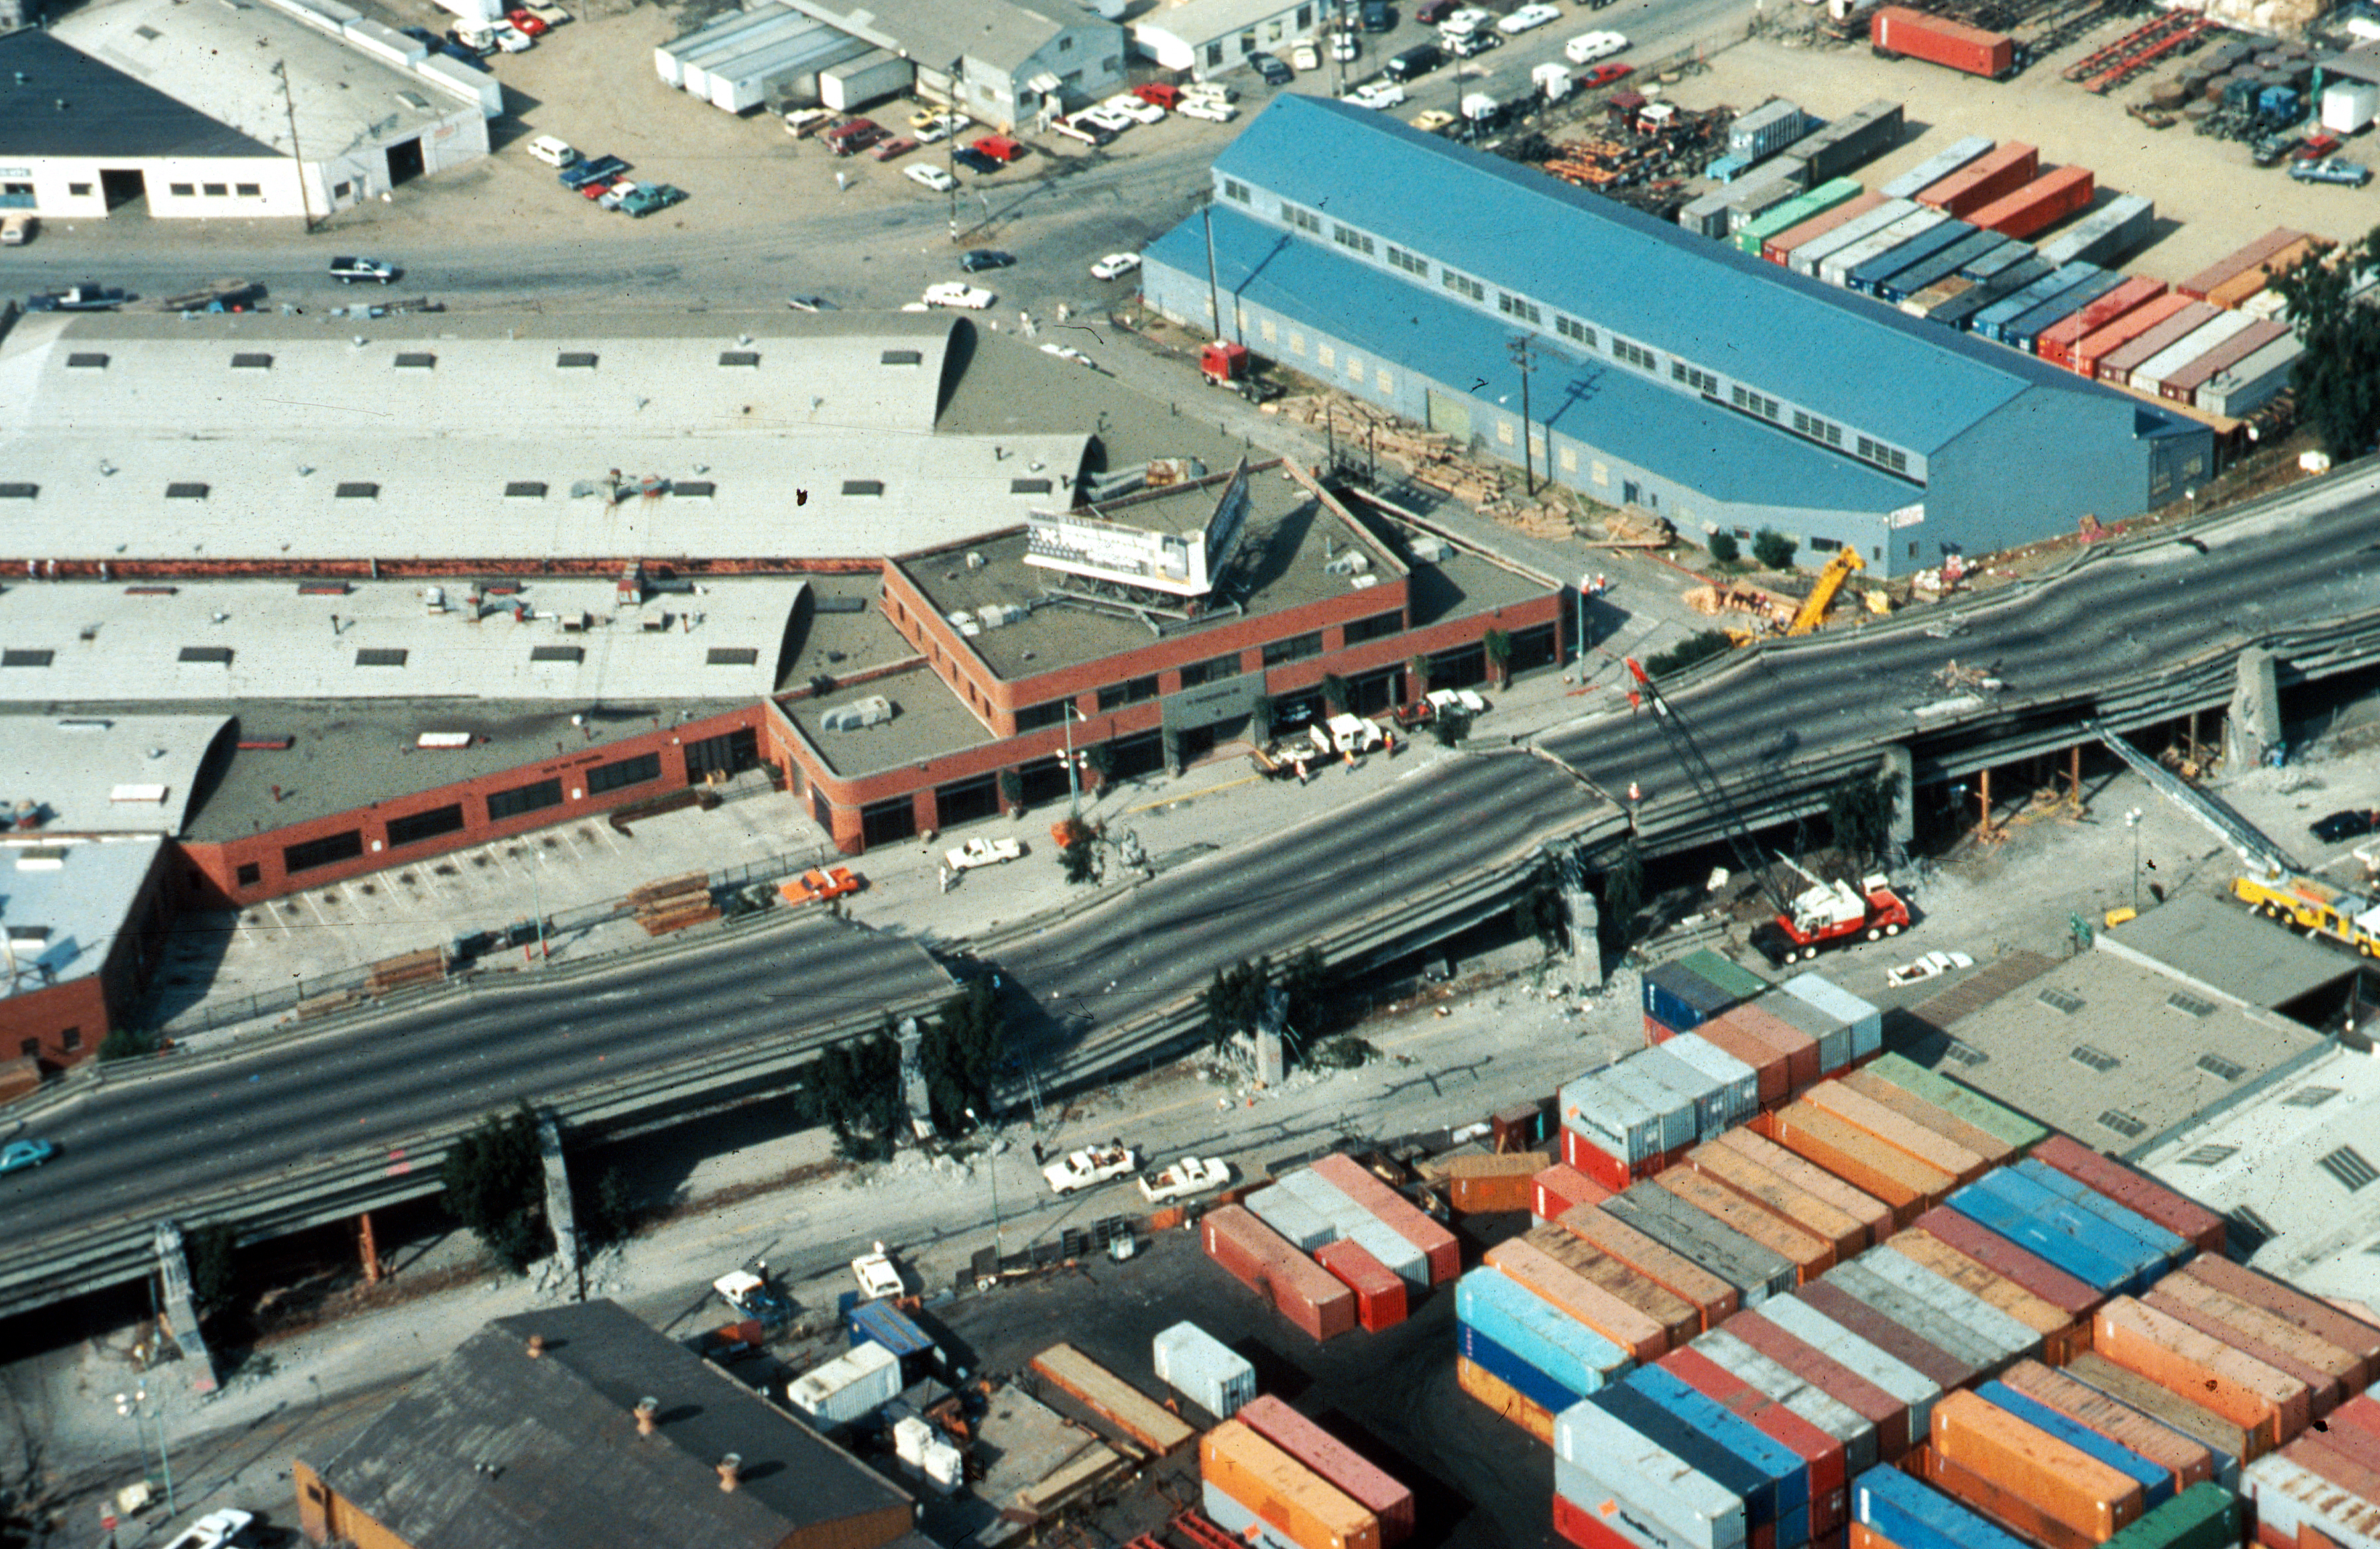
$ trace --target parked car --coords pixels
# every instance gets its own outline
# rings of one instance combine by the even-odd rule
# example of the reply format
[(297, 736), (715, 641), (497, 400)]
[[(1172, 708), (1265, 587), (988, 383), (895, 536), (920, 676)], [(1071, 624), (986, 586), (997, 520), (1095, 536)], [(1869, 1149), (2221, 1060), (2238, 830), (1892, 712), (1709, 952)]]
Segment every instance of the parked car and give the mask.
[(851, 1261), (851, 1268), (863, 1299), (870, 1300), (887, 1298), (898, 1298), (905, 1294), (905, 1288), (901, 1274), (892, 1261), (882, 1241), (872, 1244), (872, 1251)]
[(1137, 1187), (1150, 1204), (1161, 1204), (1224, 1187), (1230, 1181), (1231, 1168), (1222, 1159), (1185, 1156), (1160, 1171), (1140, 1176)]
[(1497, 30), (1508, 35), (1518, 35), (1560, 19), (1561, 13), (1557, 6), (1540, 3), (1523, 5), (1496, 22)]
[(1444, 62), (1445, 55), (1440, 46), (1434, 43), (1423, 43), (1406, 49), (1390, 58), (1383, 68), (1384, 78), (1396, 82), (1408, 82), (1437, 68)]
[(964, 115), (949, 112), (929, 112), (912, 114), (909, 123), (916, 139), (920, 144), (936, 143), (973, 126), (973, 119)]
[(1290, 47), (1290, 62), (1298, 71), (1311, 72), (1320, 68), (1320, 55), (1314, 39), (1301, 38), (1293, 42)]
[(1415, 19), (1422, 25), (1435, 27), (1462, 7), (1461, 0), (1424, 0), (1415, 12)]
[(1185, 93), (1182, 89), (1169, 83), (1150, 82), (1133, 88), (1133, 94), (1150, 105), (1169, 111), (1177, 109)]
[(1087, 367), (1096, 367), (1096, 363), (1086, 354), (1078, 349), (1052, 342), (1046, 342), (1039, 346), (1040, 352)]
[(1573, 37), (1564, 47), (1564, 55), (1573, 65), (1589, 64), (1621, 52), (1628, 46), (1628, 39), (1618, 31), (1597, 30)]
[(904, 168), (904, 176), (931, 191), (947, 192), (955, 187), (955, 180), (945, 169), (924, 163), (916, 163)]
[(404, 272), (391, 262), (374, 258), (335, 256), (330, 261), (329, 273), (345, 285), (367, 280), (384, 285), (394, 284)]
[(714, 1290), (728, 1305), (746, 1317), (758, 1320), (765, 1326), (781, 1326), (792, 1322), (795, 1310), (792, 1300), (761, 1275), (748, 1271), (737, 1271), (713, 1280)]
[(34, 294), (28, 299), (27, 310), (32, 311), (92, 311), (116, 310), (133, 298), (123, 287), (103, 287), (91, 282), (84, 282), (55, 291)]
[(1096, 105), (1074, 115), (1074, 122), (1090, 127), (1104, 132), (1110, 140), (1137, 126), (1138, 120), (1130, 116), (1102, 105)]
[(1185, 98), (1178, 110), (1183, 116), (1217, 123), (1229, 123), (1237, 116), (1237, 107), (1211, 97)]
[(1092, 277), (1104, 281), (1111, 281), (1136, 271), (1141, 267), (1142, 260), (1138, 254), (1128, 252), (1109, 253), (1089, 266)]
[(812, 869), (779, 884), (778, 893), (786, 904), (795, 905), (828, 900), (855, 894), (864, 886), (863, 880), (848, 867), (838, 866), (825, 869)]
[(1198, 80), (1181, 88), (1181, 96), (1184, 101), (1200, 98), (1214, 100), (1226, 104), (1233, 104), (1239, 100), (1236, 89), (1226, 82), (1216, 80)]
[(492, 73), (480, 53), (467, 46), (452, 42), (443, 42), (438, 47), (443, 55), (467, 67), (483, 73)]
[(0, 216), (0, 246), (18, 246), (27, 244), (38, 226), (38, 216), (26, 213), (12, 213)]
[(783, 116), (785, 126), (789, 134), (799, 140), (808, 138), (832, 123), (836, 116), (833, 110), (820, 106), (786, 110)]
[(1118, 131), (1088, 119), (1083, 113), (1069, 117), (1053, 118), (1050, 128), (1054, 132), (1098, 149), (1113, 142)]
[(788, 298), (788, 306), (793, 310), (812, 313), (838, 310), (832, 302), (827, 299), (818, 295), (798, 295)]
[(825, 132), (821, 139), (834, 155), (846, 157), (867, 149), (889, 138), (889, 132), (872, 120), (859, 116)]
[(1429, 109), (1414, 116), (1410, 121), (1414, 128), (1427, 133), (1437, 133), (1456, 121), (1456, 115), (1442, 109)]
[(632, 217), (640, 218), (684, 201), (688, 196), (686, 191), (670, 183), (641, 186), (623, 200), (617, 207)]
[(531, 39), (538, 38), (550, 30), (550, 23), (525, 8), (516, 8), (507, 11), (505, 19), (516, 29)]
[(1459, 58), (1470, 58), (1502, 45), (1504, 39), (1500, 34), (1491, 30), (1484, 30), (1445, 39), (1447, 52)]
[(607, 186), (590, 185), (582, 191), (601, 208), (608, 211), (619, 209), (625, 199), (638, 190), (639, 185), (633, 180), (623, 178)]
[(1612, 84), (1634, 73), (1633, 65), (1617, 62), (1607, 62), (1596, 66), (1578, 78), (1577, 84), (1581, 90), (1590, 90)]
[[(1003, 863), (1022, 858), (1027, 852), (1022, 841), (1013, 837), (1000, 838), (976, 837), (946, 852), (945, 860), (950, 871), (963, 871)], [(969, 289), (962, 285), (936, 288)], [(986, 305), (993, 298), (985, 296)]]
[(1396, 23), (1395, 12), (1386, 0), (1363, 0), (1360, 13), (1362, 30), (1370, 33), (1383, 33), (1392, 30)]
[(209, 1513), (200, 1519), (166, 1545), (164, 1549), (232, 1549), (246, 1543), (255, 1521), (254, 1514), (236, 1508), (223, 1508)]
[(951, 159), (956, 165), (966, 167), (979, 175), (988, 175), (1001, 171), (1002, 163), (972, 148), (962, 146), (951, 152)]
[(615, 155), (608, 154), (590, 160), (581, 159), (558, 174), (558, 181), (566, 189), (578, 189), (589, 183), (608, 181), (628, 169), (630, 165)]
[(496, 24), (492, 29), (496, 46), (503, 53), (511, 54), (526, 52), (534, 46), (534, 39), (507, 21)]
[(993, 133), (978, 139), (971, 143), (972, 149), (1004, 165), (1018, 161), (1026, 154), (1028, 148), (1015, 139)]
[(572, 165), (581, 159), (580, 153), (565, 141), (554, 136), (541, 135), (531, 140), (527, 146), (528, 152), (535, 158), (554, 167), (561, 168)]
[(1333, 60), (1342, 63), (1353, 62), (1360, 56), (1360, 43), (1355, 34), (1340, 29), (1330, 33), (1330, 50)]
[(400, 29), (401, 34), (421, 43), (434, 52), (440, 50), (444, 43), (440, 35), (424, 27), (417, 26), (407, 26)]
[(1013, 266), (1015, 262), (1014, 255), (999, 250), (977, 249), (961, 253), (958, 262), (963, 272), (970, 274)]
[(1383, 111), (1401, 105), (1406, 99), (1406, 93), (1401, 85), (1383, 79), (1364, 82), (1341, 100), (1355, 105)]
[(876, 147), (872, 152), (873, 158), (880, 162), (892, 160), (920, 147), (919, 142), (907, 137), (896, 137), (883, 141)]
[(1256, 51), (1245, 55), (1245, 63), (1269, 85), (1278, 86), (1289, 84), (1295, 79), (1293, 71), (1275, 55), (1262, 51)]
[(51, 1140), (35, 1139), (19, 1139), (0, 1146), (0, 1174), (35, 1167), (51, 1159), (58, 1149)]
[(2302, 182), (2329, 184), (2359, 188), (2371, 179), (2371, 170), (2362, 164), (2331, 157), (2323, 160), (2292, 162), (2288, 168), (2289, 177)]
[(1053, 1191), (1062, 1197), (1083, 1189), (1132, 1174), (1137, 1169), (1138, 1155), (1134, 1150), (1118, 1142), (1079, 1150), (1044, 1166), (1043, 1175)]
[(1097, 105), (1102, 108), (1123, 115), (1142, 125), (1161, 122), (1168, 114), (1163, 106), (1147, 100), (1135, 92), (1125, 92), (1111, 96)]
[(2309, 824), (2310, 834), (2327, 844), (2369, 835), (2380, 826), (2380, 812), (2363, 809), (2350, 809), (2332, 812)]

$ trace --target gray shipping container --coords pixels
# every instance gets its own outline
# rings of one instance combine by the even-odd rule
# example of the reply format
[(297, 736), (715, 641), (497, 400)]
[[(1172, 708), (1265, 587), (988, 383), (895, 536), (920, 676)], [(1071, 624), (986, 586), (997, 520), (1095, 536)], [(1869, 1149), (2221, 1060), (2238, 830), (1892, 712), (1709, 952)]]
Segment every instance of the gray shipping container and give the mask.
[(1797, 1270), (1793, 1263), (1652, 1182), (1640, 1183), (1599, 1206), (1737, 1287), (1745, 1307), (1759, 1306), (1789, 1290), (1796, 1284)]
[(1778, 97), (1736, 118), (1729, 128), (1728, 152), (1758, 161), (1780, 152), (1810, 131), (1810, 117), (1795, 104)]
[(1901, 104), (1876, 99), (1791, 145), (1791, 152), (1807, 164), (1808, 175), (1813, 186), (1841, 176), (1896, 147), (1902, 134), (1904, 116)]
[(1851, 1060), (1852, 1032), (1847, 1021), (1798, 996), (1788, 994), (1779, 989), (1760, 997), (1756, 1004), (1764, 1010), (1781, 1018), (1817, 1043), (1820, 1074), (1832, 1074), (1843, 1068)]
[(1849, 1470), (1853, 1475), (1876, 1464), (1877, 1445), (1875, 1426), (1840, 1400), (1809, 1384), (1722, 1329), (1696, 1337), (1691, 1347), (1713, 1362), (1843, 1444)]
[(1949, 177), (1993, 150), (1998, 142), (1989, 137), (1969, 137), (1959, 140), (1937, 154), (1883, 185), (1879, 190), (1888, 198), (1911, 198), (1926, 188)]
[(1843, 287), (1852, 270), (1946, 223), (1950, 217), (1937, 210), (1921, 208), (1822, 260), (1815, 275), (1828, 285)]
[(1591, 1402), (1581, 1402), (1555, 1416), (1554, 1451), (1558, 1460), (1579, 1471), (1568, 1482), (1584, 1493), (1566, 1497), (1585, 1505), (1611, 1495), (1636, 1504), (1658, 1521), (1672, 1528), (1694, 1549), (1733, 1549), (1745, 1543), (1748, 1519), (1743, 1501), (1718, 1482)]
[(1248, 1195), (1241, 1202), (1266, 1225), (1299, 1250), (1307, 1254), (1334, 1239), (1337, 1234), (1330, 1223), (1308, 1204), (1278, 1185), (1269, 1185)]
[(1785, 981), (1781, 988), (1852, 1026), (1852, 1059), (1858, 1060), (1881, 1049), (1881, 1010), (1814, 970)]
[(1729, 191), (1724, 189), (1697, 197), (1680, 208), (1676, 220), (1680, 226), (1703, 237), (1715, 238), (1726, 235), (1730, 212)]
[(1888, 1282), (1857, 1262), (1836, 1266), (1826, 1275), (1826, 1283), (1937, 1348), (1957, 1365), (1980, 1378), (1997, 1370), (2001, 1361), (1997, 1350), (1972, 1332), (1961, 1329), (1946, 1315), (1906, 1290)]
[(2039, 336), (2059, 322), (2123, 285), (2128, 277), (2117, 271), (2106, 270), (2023, 313), (2003, 326), (2001, 335), (2003, 343), (2029, 353), (2035, 353)]
[[(1956, 271), (1965, 277), (1982, 281), (1992, 279), (2010, 269), (2037, 259), (2037, 252), (2031, 245), (2017, 239), (2010, 239), (2002, 248), (1987, 250)], [(2043, 274), (2053, 272), (2056, 266), (2044, 263), (2038, 273)]]
[(1892, 248), (1851, 268), (1845, 274), (1845, 287), (1860, 293), (1883, 297), (1882, 283), (1898, 277), (1903, 271), (1923, 265), (1947, 249), (1961, 245), (1973, 228), (1954, 219), (1945, 219)]
[(870, 1340), (793, 1380), (786, 1390), (789, 1405), (823, 1431), (860, 1421), (897, 1397), (903, 1386), (898, 1358), (883, 1347)]
[(1941, 1392), (1930, 1380), (1802, 1301), (1782, 1296), (1762, 1309), (1762, 1315), (1786, 1332), (1824, 1353), (1909, 1408), (1909, 1433), (1912, 1439), (1929, 1432), (1932, 1406)]
[(1658, 1154), (1662, 1149), (1660, 1117), (1629, 1092), (1616, 1090), (1601, 1079), (1605, 1072), (1597, 1071), (1578, 1078), (1560, 1088), (1558, 1116), (1565, 1127), (1573, 1128), (1618, 1161), (1633, 1165)]
[(1815, 275), (1819, 262), (1842, 248), (1858, 241), (1921, 208), (1908, 200), (1891, 200), (1819, 236), (1788, 253), (1788, 266), (1798, 274)]
[(2210, 380), (2196, 392), (2195, 406), (2206, 412), (2234, 418), (2243, 417), (2263, 407), (2288, 385), (2293, 364), (2303, 352), (2302, 343), (2292, 336), (2277, 340)]
[(2042, 1344), (2040, 1335), (1973, 1293), (1890, 1248), (1881, 1246), (1861, 1256), (1857, 1262), (1941, 1309), (1962, 1327), (1980, 1335), (2006, 1357), (2031, 1359), (2037, 1357)]
[(1876, 289), (1879, 299), (1895, 303), (1907, 299), (1938, 282), (1957, 274), (1964, 264), (2008, 243), (2009, 239), (1998, 233), (1982, 231), (1957, 222), (1962, 230), (1959, 239), (1918, 263), (1887, 276)]
[(2166, 378), (2252, 326), (2259, 320), (2240, 311), (2223, 313), (2136, 367), (2131, 374), (2131, 385), (2138, 392), (2158, 394)]
[(1718, 1081), (1723, 1102), (1724, 1123), (1730, 1125), (1746, 1121), (1758, 1112), (1758, 1071), (1695, 1033), (1689, 1032), (1665, 1042), (1663, 1051)]
[(1665, 1046), (1637, 1050), (1621, 1063), (1632, 1071), (1658, 1081), (1688, 1100), (1694, 1105), (1696, 1140), (1712, 1139), (1727, 1128), (1728, 1099), (1719, 1079), (1674, 1056)]
[(1771, 210), (1806, 190), (1806, 176), (1799, 163), (1788, 158), (1780, 158), (1727, 190), (1727, 229), (1730, 234), (1739, 231)]
[(1556, 1458), (1554, 1461), (1554, 1487), (1556, 1494), (1610, 1527), (1622, 1543), (1646, 1549), (1697, 1549), (1706, 1534), (1674, 1528), (1648, 1508), (1646, 1502), (1616, 1494), (1591, 1471)]
[(1152, 1363), (1155, 1375), (1219, 1419), (1227, 1419), (1257, 1395), (1257, 1376), (1251, 1363), (1187, 1320), (1160, 1332), (1152, 1341)]
[(2079, 261), (2111, 267), (2147, 240), (2155, 222), (2154, 201), (2144, 196), (2126, 195), (2116, 199), (2081, 219), (2062, 234), (2040, 245), (2040, 254), (2056, 267)]
[(1427, 1257), (1421, 1250), (1324, 1177), (1308, 1168), (1300, 1168), (1277, 1180), (1277, 1186), (1291, 1192), (1329, 1222), (1339, 1238), (1354, 1241), (1410, 1285), (1426, 1288), (1429, 1281)]
[(1630, 1068), (1626, 1061), (1600, 1072), (1605, 1086), (1628, 1094), (1659, 1119), (1659, 1150), (1666, 1153), (1694, 1143), (1699, 1135), (1698, 1117), (1692, 1100), (1650, 1076)]

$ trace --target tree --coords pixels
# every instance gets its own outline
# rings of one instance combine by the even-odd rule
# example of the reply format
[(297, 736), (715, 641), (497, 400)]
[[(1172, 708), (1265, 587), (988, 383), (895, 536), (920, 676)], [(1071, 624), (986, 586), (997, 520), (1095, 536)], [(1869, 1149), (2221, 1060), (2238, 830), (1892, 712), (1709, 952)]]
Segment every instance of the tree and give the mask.
[(1898, 799), (1897, 783), (1888, 774), (1852, 774), (1828, 791), (1827, 814), (1835, 843), (1849, 856), (1859, 860), (1881, 853), (1889, 839)]
[(1725, 653), (1733, 648), (1733, 642), (1723, 630), (1704, 630), (1690, 636), (1676, 646), (1647, 657), (1643, 664), (1648, 676), (1658, 678), (1683, 671), (1704, 661)]
[(1798, 546), (1794, 540), (1765, 527), (1755, 535), (1753, 553), (1756, 562), (1766, 569), (1783, 570), (1791, 567)]
[(2354, 279), (2380, 261), (2380, 227), (2376, 227), (2326, 263), (2312, 258), (2271, 276), (2270, 287), (2285, 299), (2305, 348), (2292, 370), (2291, 380), (2301, 418), (2315, 430), (2328, 454), (2338, 461), (2362, 454), (2380, 433), (2380, 311), (2347, 299)]
[(1604, 872), (1599, 921), (1614, 949), (1625, 948), (1633, 939), (1634, 918), (1643, 902), (1644, 875), (1642, 855), (1633, 841), (1622, 848)]
[(1021, 773), (1014, 768), (1004, 768), (998, 773), (998, 790), (1000, 799), (1004, 807), (1012, 811), (1021, 810), (1024, 805), (1024, 787)]
[(1094, 831), (1077, 816), (1070, 816), (1055, 827), (1053, 833), (1059, 846), (1058, 856), (1065, 880), (1070, 885), (1096, 881), (1098, 870)]
[(1270, 978), (1268, 961), (1261, 956), (1252, 962), (1245, 960), (1218, 970), (1205, 995), (1212, 1041), (1219, 1047), (1235, 1033), (1253, 1031), (1262, 1018)]
[(1282, 965), (1277, 982), (1286, 999), (1282, 1020), (1299, 1038), (1311, 1039), (1329, 1025), (1330, 1006), (1326, 997), (1330, 974), (1318, 949), (1310, 945)]
[(535, 1114), (525, 1099), (509, 1114), (492, 1114), (449, 1147), (441, 1171), (447, 1206), (492, 1253), (516, 1274), (554, 1250), (544, 1208), (544, 1175)]
[(1731, 566), (1741, 558), (1741, 548), (1732, 531), (1722, 529), (1711, 532), (1708, 537), (1707, 551), (1714, 563)]
[(990, 976), (980, 976), (953, 996), (922, 1027), (917, 1058), (933, 1122), (941, 1134), (955, 1136), (972, 1128), (966, 1113), (989, 1114), (991, 1110), (991, 1085), (1002, 1057), (1004, 1017)]
[(820, 1110), (836, 1134), (838, 1152), (850, 1161), (888, 1160), (909, 1111), (901, 1086), (901, 1055), (896, 1037), (889, 1019), (880, 1031), (829, 1046), (817, 1061)]
[(184, 1236), (191, 1294), (198, 1316), (204, 1321), (225, 1309), (231, 1301), (237, 1281), (237, 1228), (228, 1223), (214, 1223), (197, 1227)]
[(160, 1040), (154, 1032), (130, 1028), (115, 1028), (104, 1035), (95, 1055), (103, 1063), (144, 1056), (156, 1052)]
[(1112, 777), (1116, 761), (1112, 742), (1095, 743), (1083, 752), (1085, 763), (1101, 787), (1108, 785)]
[(1328, 714), (1344, 714), (1349, 709), (1349, 689), (1346, 681), (1337, 675), (1325, 675), (1319, 683), (1319, 689)]
[(1511, 688), (1511, 670), (1512, 642), (1510, 635), (1500, 628), (1489, 628), (1483, 637), (1483, 652), (1496, 675), (1500, 690)]
[(574, 1206), (577, 1226), (589, 1250), (600, 1250), (627, 1238), (638, 1223), (639, 1213), (632, 1199), (624, 1175), (615, 1166), (606, 1166), (593, 1177), (591, 1187), (574, 1187)]
[(1433, 714), (1428, 724), (1432, 736), (1439, 745), (1451, 748), (1458, 745), (1466, 738), (1470, 730), (1470, 718), (1452, 708), (1449, 708)]

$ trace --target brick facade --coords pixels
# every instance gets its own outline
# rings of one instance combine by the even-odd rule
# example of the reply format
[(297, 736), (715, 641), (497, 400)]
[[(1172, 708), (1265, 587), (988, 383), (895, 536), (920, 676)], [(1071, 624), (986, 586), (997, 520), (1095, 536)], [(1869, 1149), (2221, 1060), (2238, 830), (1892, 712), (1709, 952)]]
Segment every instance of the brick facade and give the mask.
[(174, 858), (171, 845), (163, 846), (124, 914), (123, 921), (97, 970), (46, 986), (24, 988), (0, 1000), (0, 1059), (34, 1058), (44, 1072), (63, 1068), (92, 1057), (110, 1031), (126, 1023), (136, 1011), (175, 910)]

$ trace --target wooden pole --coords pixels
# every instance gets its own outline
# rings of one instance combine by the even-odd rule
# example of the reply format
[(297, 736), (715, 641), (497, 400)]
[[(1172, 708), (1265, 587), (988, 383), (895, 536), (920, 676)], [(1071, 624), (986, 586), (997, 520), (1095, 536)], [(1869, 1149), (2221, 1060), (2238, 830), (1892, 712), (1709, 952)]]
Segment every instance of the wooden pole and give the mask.
[(1987, 766), (1979, 773), (1979, 825), (1982, 832), (1988, 835), (1992, 831), (1991, 770)]
[(377, 1252), (370, 1212), (365, 1212), (358, 1216), (361, 1263), (367, 1284), (377, 1284), (383, 1278), (384, 1270)]
[(2081, 770), (2081, 745), (2077, 744), (2070, 751), (2070, 797), (2072, 807), (2079, 812), (2083, 807)]

